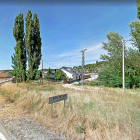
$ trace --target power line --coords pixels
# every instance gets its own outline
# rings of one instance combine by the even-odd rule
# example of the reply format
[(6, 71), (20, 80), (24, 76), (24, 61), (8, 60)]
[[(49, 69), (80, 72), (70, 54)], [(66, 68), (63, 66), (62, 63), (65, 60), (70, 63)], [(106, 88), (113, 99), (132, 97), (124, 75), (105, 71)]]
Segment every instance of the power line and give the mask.
[(57, 67), (44, 61), (44, 63), (50, 64), (49, 65), (54, 67), (57, 68)]

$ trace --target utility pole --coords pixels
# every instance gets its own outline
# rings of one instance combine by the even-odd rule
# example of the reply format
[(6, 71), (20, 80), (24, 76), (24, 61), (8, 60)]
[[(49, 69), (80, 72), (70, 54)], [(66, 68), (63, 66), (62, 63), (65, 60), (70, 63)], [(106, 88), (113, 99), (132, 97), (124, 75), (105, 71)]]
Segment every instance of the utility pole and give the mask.
[(82, 86), (84, 86), (84, 69), (85, 61), (84, 52), (88, 49), (83, 49), (85, 50), (81, 50), (80, 53), (82, 53)]
[(43, 58), (42, 60), (42, 87), (43, 85)]
[(122, 75), (123, 81), (123, 93), (125, 93), (125, 44), (127, 41), (131, 41), (131, 39), (129, 40), (124, 40), (123, 38), (122, 43), (123, 47), (122, 52), (123, 56), (122, 54), (123, 59), (122, 57), (123, 61), (122, 59), (123, 63), (122, 65), (122, 69), (123, 73), (122, 71), (123, 77)]
[(122, 65), (123, 69), (123, 93), (125, 93), (125, 64), (124, 59), (125, 55), (124, 57), (125, 44), (125, 40), (123, 38), (123, 47), (122, 51), (124, 52), (122, 52), (123, 56), (122, 54), (123, 60), (123, 67)]

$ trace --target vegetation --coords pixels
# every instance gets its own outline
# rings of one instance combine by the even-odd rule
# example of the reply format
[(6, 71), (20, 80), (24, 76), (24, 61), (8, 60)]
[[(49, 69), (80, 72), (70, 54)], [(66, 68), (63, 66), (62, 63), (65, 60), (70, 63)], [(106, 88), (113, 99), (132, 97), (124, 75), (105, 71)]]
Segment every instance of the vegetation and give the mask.
[(66, 77), (65, 73), (61, 70), (57, 70), (54, 75), (55, 80), (62, 80), (66, 79)]
[[(32, 14), (30, 10), (28, 10), (27, 17), (25, 18), (26, 22), (26, 36), (24, 33), (24, 23), (23, 14), (21, 13), (16, 17), (14, 26), (13, 30), (13, 34), (15, 38), (16, 42), (16, 46), (14, 48), (15, 50), (15, 54), (13, 54), (12, 59), (12, 66), (14, 70), (13, 69), (12, 75), (16, 76), (16, 78), (20, 78), (25, 81), (26, 79), (27, 81), (31, 79), (32, 80), (37, 79), (39, 75), (38, 69), (40, 64), (41, 56), (41, 46), (40, 29), (39, 20), (36, 13), (33, 16), (33, 21), (32, 18)], [(28, 66), (29, 68), (27, 74), (27, 80), (26, 77), (26, 57), (29, 57), (28, 58)], [(26, 55), (27, 53), (27, 56)]]
[[(139, 120), (140, 112), (140, 89), (126, 89), (126, 94), (122, 94), (122, 89), (117, 88), (97, 87), (87, 87), (82, 91), (72, 89), (64, 88), (60, 84), (48, 82), (50, 83), (44, 83), (43, 87), (38, 83), (29, 83), (31, 84), (21, 83), (18, 84), (6, 83), (0, 86), (0, 94), (6, 97), (9, 101), (14, 103), (14, 106), (17, 106), (18, 109), (22, 109), (37, 120), (43, 125), (52, 130), (59, 133), (61, 132), (65, 137), (67, 139), (76, 139), (76, 140), (84, 138), (90, 140), (94, 139), (97, 140), (119, 139), (126, 140), (138, 139), (140, 136), (139, 131), (140, 133), (140, 118)], [(51, 113), (50, 104), (48, 104), (48, 98), (53, 96), (63, 94), (68, 93), (68, 98), (65, 103), (65, 109), (63, 106), (63, 102), (59, 102), (54, 104), (53, 112), (53, 116), (51, 119)]]
[[(101, 62), (96, 61), (96, 63), (90, 64), (86, 64), (84, 68), (85, 70), (85, 72), (98, 72), (101, 67), (107, 62), (103, 61), (99, 61)], [(82, 70), (82, 66), (74, 66), (73, 68), (77, 70), (79, 72), (83, 71)]]
[(40, 29), (39, 20), (36, 13), (33, 16), (33, 21), (32, 18), (32, 14), (30, 10), (29, 9), (26, 17), (25, 19), (26, 21), (26, 30), (25, 41), (26, 49), (28, 57), (28, 68), (29, 66), (28, 73), (28, 81), (29, 79), (34, 80), (37, 74), (37, 71), (39, 67), (42, 54), (41, 56), (41, 46)]
[(16, 17), (14, 26), (13, 31), (13, 35), (16, 41), (16, 46), (14, 47), (15, 53), (14, 55), (13, 53), (12, 60), (13, 66), (12, 64), (13, 70), (14, 68), (13, 75), (14, 75), (18, 78), (20, 78), (24, 80), (25, 81), (26, 65), (26, 54), (24, 40), (24, 25), (23, 14), (20, 13), (17, 17)]
[[(100, 59), (104, 60), (105, 62), (103, 66), (102, 66), (100, 70), (98, 80), (100, 81), (94, 82), (93, 81), (91, 85), (103, 85), (111, 87), (122, 87), (122, 40), (123, 38), (116, 32), (109, 32), (106, 36), (108, 40), (108, 42), (103, 42), (102, 45), (102, 49), (103, 49), (108, 53), (101, 55)], [(125, 46), (125, 77), (126, 87), (132, 88), (133, 86), (138, 87), (140, 86), (139, 82), (140, 78), (140, 68), (139, 63), (140, 65), (140, 60), (139, 53), (136, 47), (134, 48), (126, 48)]]
[(50, 74), (52, 74), (52, 72), (50, 68), (50, 66), (47, 72), (47, 73), (44, 78), (47, 79), (51, 78), (50, 77)]

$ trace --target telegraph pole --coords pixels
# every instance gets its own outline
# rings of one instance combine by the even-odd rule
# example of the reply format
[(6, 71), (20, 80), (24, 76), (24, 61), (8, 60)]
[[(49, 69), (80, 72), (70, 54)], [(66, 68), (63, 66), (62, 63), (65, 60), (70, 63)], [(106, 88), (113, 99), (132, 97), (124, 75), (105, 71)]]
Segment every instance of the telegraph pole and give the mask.
[(42, 87), (43, 85), (43, 58), (42, 60)]
[(81, 50), (80, 53), (82, 53), (82, 86), (84, 86), (84, 69), (85, 61), (84, 52), (88, 49), (83, 49), (85, 50)]

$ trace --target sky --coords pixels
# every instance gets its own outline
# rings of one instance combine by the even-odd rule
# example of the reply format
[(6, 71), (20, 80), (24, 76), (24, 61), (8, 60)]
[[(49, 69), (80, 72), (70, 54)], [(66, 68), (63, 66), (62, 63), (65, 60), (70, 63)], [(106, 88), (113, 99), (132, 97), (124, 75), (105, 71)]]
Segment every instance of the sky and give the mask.
[[(79, 52), (83, 49), (87, 49), (85, 52), (85, 64), (91, 64), (96, 62), (97, 60), (100, 61), (100, 54), (104, 54), (106, 53), (102, 48), (102, 42), (107, 42), (106, 35), (109, 31), (114, 31), (119, 33), (125, 40), (130, 39), (129, 35), (130, 31), (129, 23), (137, 18), (136, 0), (124, 1), (126, 0), (118, 1), (104, 1), (96, 0), (84, 2), (85, 1), (68, 2), (64, 2), (60, 0), (60, 3), (55, 2), (44, 2), (43, 0), (39, 2), (35, 1), (28, 2), (28, 1), (13, 0), (12, 2), (6, 1), (0, 2), (0, 65), (0, 70), (8, 69), (12, 69), (11, 55), (13, 55), (16, 42), (13, 36), (13, 30), (15, 18), (18, 14), (23, 13), (25, 20), (28, 10), (31, 10), (32, 14), (36, 13), (38, 15), (40, 26), (40, 30), (42, 42), (42, 50), (43, 68), (59, 68), (63, 66), (72, 67), (81, 65), (82, 54)], [(39, 68), (41, 70), (41, 64)]]

